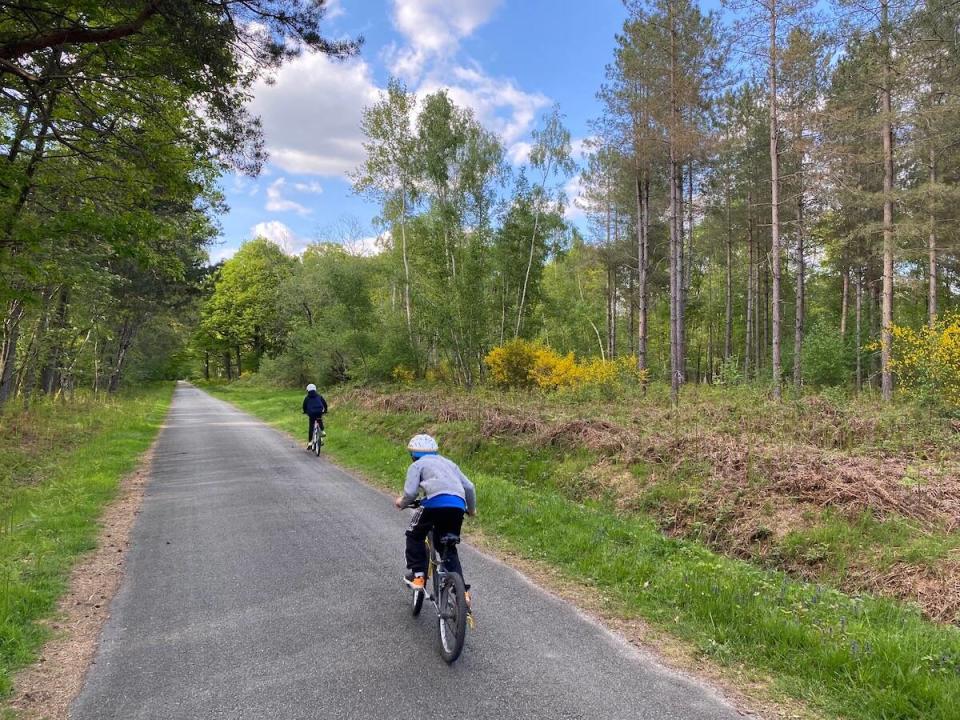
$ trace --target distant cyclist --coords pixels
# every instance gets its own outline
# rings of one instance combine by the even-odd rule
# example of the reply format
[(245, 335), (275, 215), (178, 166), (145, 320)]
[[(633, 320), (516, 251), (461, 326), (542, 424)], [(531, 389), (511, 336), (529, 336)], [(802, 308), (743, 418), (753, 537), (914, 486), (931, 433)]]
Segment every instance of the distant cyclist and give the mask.
[[(396, 498), (395, 504), (398, 509), (408, 508), (422, 493), (423, 498), (406, 532), (406, 559), (408, 570), (404, 580), (412, 589), (424, 589), (428, 559), (424, 540), (433, 529), (437, 538), (449, 533), (460, 535), (464, 512), (473, 515), (477, 512), (475, 487), (454, 462), (440, 455), (437, 442), (430, 435), (420, 434), (412, 438), (407, 447), (413, 461), (407, 471), (403, 494)], [(455, 546), (450, 549), (447, 565), (448, 570), (459, 573), (463, 578), (463, 572)]]
[(327, 413), (328, 407), (324, 398), (318, 392), (315, 384), (311, 383), (306, 386), (307, 394), (303, 401), (302, 410), (309, 418), (307, 434), (307, 439), (308, 443), (312, 440), (312, 436), (314, 421), (319, 422), (321, 436), (326, 437), (322, 416)]

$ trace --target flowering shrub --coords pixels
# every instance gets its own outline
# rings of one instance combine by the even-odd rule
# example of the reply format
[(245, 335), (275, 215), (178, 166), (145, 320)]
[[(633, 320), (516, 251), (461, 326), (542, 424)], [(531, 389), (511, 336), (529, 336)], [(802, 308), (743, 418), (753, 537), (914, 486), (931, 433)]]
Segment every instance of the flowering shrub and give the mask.
[(393, 379), (398, 382), (405, 384), (411, 384), (415, 379), (415, 371), (403, 365), (398, 365), (393, 368), (391, 375)]
[(629, 356), (610, 361), (596, 358), (578, 362), (573, 353), (562, 355), (539, 343), (517, 339), (491, 350), (484, 360), (490, 369), (490, 378), (495, 384), (505, 387), (528, 388), (534, 387), (546, 391), (553, 391), (567, 389), (576, 390), (593, 387), (610, 390), (615, 389), (620, 383), (640, 383), (646, 381), (647, 372), (637, 370), (635, 356)]
[(902, 388), (918, 396), (929, 396), (934, 395), (955, 406), (960, 406), (960, 313), (937, 322), (933, 328), (926, 326), (919, 330), (898, 326), (893, 327), (893, 349), (892, 370), (896, 373)]
[(520, 339), (516, 339), (494, 348), (485, 356), (485, 362), (490, 370), (490, 378), (494, 384), (504, 387), (512, 387), (527, 388), (533, 385), (532, 371), (536, 360), (536, 356), (539, 345)]

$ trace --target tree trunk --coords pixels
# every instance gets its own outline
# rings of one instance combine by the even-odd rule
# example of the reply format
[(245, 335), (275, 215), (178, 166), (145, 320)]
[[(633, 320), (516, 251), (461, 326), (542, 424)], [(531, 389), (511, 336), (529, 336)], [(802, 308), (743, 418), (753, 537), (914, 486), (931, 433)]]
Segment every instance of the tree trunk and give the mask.
[(797, 208), (797, 217), (798, 225), (796, 255), (795, 319), (794, 357), (793, 368), (793, 381), (795, 390), (799, 393), (802, 385), (802, 350), (804, 334), (805, 299), (804, 211), (803, 194), (802, 189), (798, 195)]
[(136, 324), (128, 319), (124, 321), (118, 336), (117, 350), (110, 377), (108, 384), (108, 392), (113, 393), (119, 389), (126, 357), (136, 331)]
[[(929, 217), (928, 256), (929, 263), (928, 278), (928, 322), (931, 329), (935, 327), (937, 315), (937, 285), (938, 269), (937, 246), (937, 227), (934, 201), (931, 199)], [(929, 177), (931, 188), (931, 198), (936, 185), (936, 157), (932, 144), (929, 151)]]
[(751, 359), (753, 355), (753, 344), (755, 305), (755, 296), (754, 285), (755, 265), (752, 208), (752, 194), (748, 191), (747, 197), (748, 265), (746, 296), (745, 323), (744, 379), (749, 378), (751, 367)]
[(841, 338), (845, 338), (846, 334), (849, 299), (850, 271), (849, 267), (845, 267), (842, 274), (841, 310), (840, 323), (840, 332)]
[(402, 258), (404, 269), (404, 289), (403, 293), (404, 301), (405, 316), (408, 333), (408, 339), (412, 350), (415, 347), (412, 326), (412, 316), (410, 296), (410, 274), (406, 236), (405, 229), (406, 205), (406, 194), (403, 190), (401, 213), (401, 242)]
[(648, 290), (649, 244), (649, 181), (645, 179), (642, 183), (639, 174), (637, 178), (638, 211), (640, 218), (638, 225), (639, 240), (638, 257), (638, 297), (639, 301), (638, 334), (638, 347), (637, 352), (638, 370), (643, 371), (648, 367), (647, 358), (648, 323)]
[(670, 301), (671, 399), (674, 405), (678, 404), (682, 369), (680, 358), (682, 337), (680, 330), (682, 320), (680, 303), (682, 291), (681, 284), (682, 267), (680, 246), (682, 242), (680, 200), (678, 196), (682, 181), (677, 138), (679, 123), (677, 92), (677, 32), (674, 3), (668, 2), (668, 17), (670, 37), (670, 79), (670, 117), (668, 129), (669, 165), (668, 174), (670, 233), (670, 258), (669, 269)]
[(62, 343), (62, 335), (66, 325), (69, 297), (69, 288), (65, 286), (60, 289), (53, 329), (54, 333), (52, 347), (48, 348), (46, 357), (41, 373), (41, 387), (46, 394), (51, 395), (58, 390), (62, 381), (60, 364), (63, 352)]
[(238, 380), (242, 375), (242, 369), (240, 348), (239, 345), (235, 346), (236, 366), (236, 372)]
[(729, 360), (732, 350), (733, 310), (732, 275), (733, 235), (732, 225), (729, 180), (728, 176), (725, 194), (727, 230), (726, 246), (725, 287), (725, 319), (724, 342), (724, 352), (723, 357), (725, 362)]
[(20, 332), (20, 328), (25, 309), (22, 299), (13, 299), (8, 305), (7, 312), (4, 319), (2, 343), (0, 346), (0, 407), (11, 397), (16, 380), (14, 370), (16, 362), (16, 350)]
[(779, 151), (779, 126), (777, 88), (778, 73), (777, 42), (777, 34), (778, 9), (776, 0), (770, 0), (769, 68), (769, 100), (770, 120), (769, 137), (771, 161), (771, 256), (770, 260), (772, 275), (772, 365), (773, 393), (776, 399), (780, 399), (782, 370), (781, 365), (780, 250), (780, 225), (779, 212), (780, 208)]
[[(530, 249), (518, 310), (518, 314), (515, 335), (515, 337), (519, 337), (522, 324), (523, 313), (527, 292), (530, 274), (532, 268), (536, 239), (539, 226), (539, 221), (541, 204), (538, 200), (534, 218), (534, 226), (532, 231)], [(548, 176), (551, 171), (552, 163), (548, 163), (544, 178), (544, 182), (541, 188), (541, 192)], [(609, 236), (609, 227), (608, 229), (608, 238)]]
[(205, 351), (204, 362), (204, 376), (205, 380), (209, 381), (210, 377), (210, 355), (209, 351)]
[(233, 377), (231, 356), (229, 350), (223, 351), (223, 358), (224, 366), (226, 373), (228, 381), (232, 381)]
[(884, 172), (883, 187), (883, 271), (881, 345), (881, 392), (884, 400), (891, 401), (893, 394), (893, 377), (891, 367), (892, 351), (893, 300), (894, 239), (893, 218), (893, 153), (891, 84), (892, 78), (889, 38), (890, 31), (888, 0), (881, 0), (881, 31), (884, 47), (883, 85), (881, 93), (883, 122), (882, 127), (883, 161)]
[(856, 375), (856, 388), (859, 393), (862, 389), (862, 325), (863, 271), (862, 267), (858, 267), (856, 272), (855, 281), (855, 333)]

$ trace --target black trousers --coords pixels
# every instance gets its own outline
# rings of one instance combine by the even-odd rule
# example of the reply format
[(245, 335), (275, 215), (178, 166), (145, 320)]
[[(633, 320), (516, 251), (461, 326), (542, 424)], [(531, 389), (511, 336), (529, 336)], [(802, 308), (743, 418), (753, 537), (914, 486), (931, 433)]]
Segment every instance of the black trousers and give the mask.
[(314, 420), (318, 421), (320, 426), (320, 430), (323, 431), (324, 427), (322, 417), (322, 415), (318, 416), (308, 417), (307, 439), (308, 441), (312, 440), (312, 436)]
[[(436, 543), (444, 535), (450, 533), (459, 535), (462, 527), (464, 511), (457, 508), (421, 508), (416, 511), (406, 532), (406, 560), (408, 568), (414, 572), (426, 572), (428, 561), (425, 539), (430, 531), (434, 533), (432, 542)], [(447, 569), (463, 576), (463, 572), (456, 546), (452, 546), (448, 557)]]

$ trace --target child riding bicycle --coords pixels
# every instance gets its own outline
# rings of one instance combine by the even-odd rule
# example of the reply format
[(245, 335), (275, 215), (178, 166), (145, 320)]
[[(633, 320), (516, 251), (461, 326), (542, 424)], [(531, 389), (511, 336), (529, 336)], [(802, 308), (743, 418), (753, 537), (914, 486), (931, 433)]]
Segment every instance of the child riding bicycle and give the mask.
[(314, 421), (318, 422), (321, 436), (326, 437), (323, 423), (322, 416), (327, 413), (328, 407), (324, 398), (318, 392), (315, 384), (311, 383), (306, 386), (307, 394), (303, 401), (302, 410), (303, 414), (307, 414), (309, 419), (307, 433), (307, 441), (311, 443)]
[[(421, 493), (423, 497), (406, 532), (406, 560), (408, 571), (403, 579), (413, 590), (424, 590), (428, 560), (425, 539), (432, 530), (437, 538), (447, 534), (460, 534), (464, 514), (476, 515), (476, 498), (475, 487), (454, 462), (440, 455), (437, 442), (430, 435), (419, 434), (412, 438), (407, 447), (413, 461), (407, 471), (403, 494), (396, 498), (395, 504), (398, 509), (406, 508), (415, 502)], [(450, 550), (446, 565), (448, 570), (464, 576), (455, 545)]]

